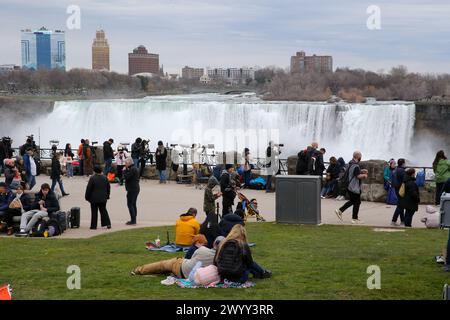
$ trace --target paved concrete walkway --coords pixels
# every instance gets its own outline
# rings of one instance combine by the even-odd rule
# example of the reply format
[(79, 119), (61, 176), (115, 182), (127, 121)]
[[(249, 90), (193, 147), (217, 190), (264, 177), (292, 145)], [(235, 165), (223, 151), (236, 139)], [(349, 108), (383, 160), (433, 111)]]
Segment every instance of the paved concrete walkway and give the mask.
[[(173, 225), (180, 214), (186, 212), (189, 207), (196, 207), (199, 211), (198, 221), (202, 222), (205, 216), (202, 210), (203, 206), (203, 196), (204, 190), (197, 189), (192, 185), (182, 185), (172, 181), (166, 184), (160, 184), (154, 180), (141, 180), (141, 190), (138, 200), (138, 226), (126, 226), (125, 222), (129, 220), (128, 210), (126, 204), (126, 194), (125, 187), (116, 184), (112, 184), (111, 198), (107, 205), (112, 224), (112, 229), (108, 230), (100, 228), (96, 230), (90, 230), (90, 204), (83, 199), (88, 178), (84, 177), (69, 178), (62, 178), (66, 191), (71, 195), (61, 199), (62, 210), (68, 211), (72, 207), (77, 206), (81, 208), (81, 227), (77, 229), (71, 229), (61, 237), (68, 238), (86, 238), (105, 233), (141, 227)], [(364, 221), (364, 225), (388, 227), (395, 207), (381, 203), (363, 202), (360, 211), (360, 219)], [(249, 198), (257, 198), (259, 205), (260, 211), (267, 221), (275, 221), (275, 193), (266, 194), (264, 191), (250, 190), (241, 191)], [(341, 206), (344, 202), (326, 198), (322, 203), (322, 224), (351, 224), (351, 208), (344, 213), (344, 223), (340, 222), (334, 213), (334, 209)], [(419, 211), (414, 215), (413, 227), (425, 227), (420, 219), (426, 215), (425, 206), (420, 206)], [(49, 178), (45, 176), (39, 176), (35, 187), (36, 191), (42, 182), (50, 182)]]

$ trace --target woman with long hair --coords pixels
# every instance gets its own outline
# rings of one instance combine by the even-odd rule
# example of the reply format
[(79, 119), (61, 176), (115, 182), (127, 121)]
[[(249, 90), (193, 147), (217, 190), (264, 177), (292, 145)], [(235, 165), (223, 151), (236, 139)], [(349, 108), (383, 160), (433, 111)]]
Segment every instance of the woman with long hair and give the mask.
[(71, 144), (69, 143), (67, 143), (65, 147), (64, 154), (64, 161), (63, 161), (66, 167), (66, 171), (67, 177), (73, 177), (73, 161), (74, 155), (71, 148)]
[(450, 177), (450, 160), (447, 159), (443, 150), (437, 151), (437, 153), (435, 158), (433, 162), (433, 170), (435, 175), (436, 187), (436, 193), (435, 204), (438, 205), (440, 204), (440, 198), (443, 192), (443, 188), (445, 183)]
[(267, 278), (271, 277), (272, 273), (271, 271), (263, 268), (254, 261), (247, 241), (247, 233), (245, 228), (241, 224), (236, 224), (231, 230), (227, 237), (220, 243), (214, 261), (217, 267), (222, 280), (226, 279), (230, 281), (243, 283), (247, 281), (250, 273), (252, 274), (254, 278)]

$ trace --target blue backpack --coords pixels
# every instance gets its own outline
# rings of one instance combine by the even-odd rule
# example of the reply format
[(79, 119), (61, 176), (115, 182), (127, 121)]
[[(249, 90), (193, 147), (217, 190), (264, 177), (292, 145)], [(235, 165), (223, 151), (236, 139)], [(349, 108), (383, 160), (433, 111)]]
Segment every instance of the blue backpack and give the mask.
[(253, 189), (257, 189), (261, 190), (265, 189), (266, 185), (266, 183), (265, 179), (261, 177), (257, 177), (257, 178), (251, 180), (250, 179), (249, 188)]
[(418, 187), (424, 187), (425, 185), (425, 170), (420, 170), (422, 171), (417, 172), (416, 177), (416, 183)]

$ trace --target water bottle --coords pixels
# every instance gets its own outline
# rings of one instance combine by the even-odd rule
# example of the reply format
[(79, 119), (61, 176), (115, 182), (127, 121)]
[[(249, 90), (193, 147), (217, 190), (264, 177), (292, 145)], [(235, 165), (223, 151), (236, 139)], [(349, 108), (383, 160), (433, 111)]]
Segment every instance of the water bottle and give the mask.
[(161, 243), (159, 235), (158, 235), (157, 239), (155, 241), (155, 245), (158, 247), (162, 246), (161, 245)]
[(48, 238), (49, 232), (48, 234), (48, 230), (45, 230), (44, 233), (44, 237), (47, 238)]

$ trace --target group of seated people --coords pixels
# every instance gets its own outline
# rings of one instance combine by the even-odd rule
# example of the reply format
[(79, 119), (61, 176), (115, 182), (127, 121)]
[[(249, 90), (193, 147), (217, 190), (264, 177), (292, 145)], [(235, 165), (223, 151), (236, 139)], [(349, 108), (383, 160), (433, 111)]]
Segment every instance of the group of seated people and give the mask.
[(218, 217), (211, 217), (210, 213), (202, 225), (196, 219), (197, 212), (196, 208), (190, 208), (186, 213), (182, 214), (176, 223), (176, 245), (189, 248), (185, 256), (157, 262), (137, 267), (132, 271), (132, 275), (161, 274), (173, 274), (178, 278), (185, 278), (190, 280), (196, 285), (211, 285), (225, 280), (242, 283), (246, 282), (251, 274), (256, 278), (271, 278), (271, 271), (263, 268), (254, 261), (247, 240), (244, 220), (241, 211), (226, 215), (220, 223), (216, 223)]
[(39, 220), (45, 217), (49, 217), (52, 213), (56, 213), (60, 209), (58, 199), (48, 183), (42, 184), (40, 190), (35, 196), (34, 201), (31, 203), (29, 196), (24, 191), (23, 185), (19, 184), (15, 190), (10, 190), (5, 182), (0, 182), (0, 231), (6, 231), (8, 235), (13, 235), (15, 226), (14, 221), (14, 216), (20, 216), (20, 230), (15, 236), (29, 236), (32, 232), (33, 228)]

